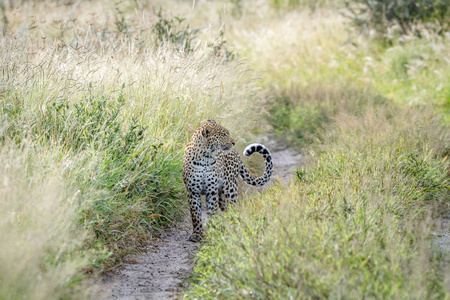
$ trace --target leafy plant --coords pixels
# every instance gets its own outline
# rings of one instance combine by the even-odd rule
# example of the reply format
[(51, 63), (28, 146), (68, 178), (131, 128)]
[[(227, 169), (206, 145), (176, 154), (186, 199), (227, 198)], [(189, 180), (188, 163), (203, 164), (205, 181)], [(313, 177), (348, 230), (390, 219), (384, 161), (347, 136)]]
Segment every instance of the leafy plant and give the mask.
[(181, 25), (186, 18), (173, 17), (175, 18), (166, 18), (162, 15), (162, 11), (160, 10), (157, 15), (159, 19), (153, 28), (153, 31), (155, 38), (157, 46), (160, 46), (166, 44), (174, 45), (179, 49), (187, 53), (193, 51), (193, 41), (195, 37), (198, 30), (190, 30), (189, 25), (183, 28)]
[(217, 39), (214, 43), (208, 43), (208, 47), (210, 47), (213, 51), (213, 55), (217, 57), (222, 57), (225, 62), (233, 60), (237, 57), (237, 54), (228, 48), (228, 44), (224, 37), (225, 33), (223, 26), (219, 33), (219, 37)]
[(114, 13), (115, 20), (114, 22), (116, 26), (116, 29), (117, 33), (123, 33), (127, 34), (128, 33), (129, 25), (126, 21), (125, 18), (123, 11), (121, 11), (118, 4), (116, 4), (115, 9), (115, 15)]

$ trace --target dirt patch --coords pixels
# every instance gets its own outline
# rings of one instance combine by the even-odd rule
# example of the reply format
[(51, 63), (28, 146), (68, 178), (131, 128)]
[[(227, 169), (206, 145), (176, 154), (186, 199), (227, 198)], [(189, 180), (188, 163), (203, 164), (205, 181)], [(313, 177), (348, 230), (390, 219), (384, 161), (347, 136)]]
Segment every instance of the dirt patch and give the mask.
[[(194, 255), (198, 250), (200, 244), (187, 241), (191, 233), (191, 226), (188, 216), (185, 221), (174, 229), (162, 232), (160, 242), (150, 245), (145, 254), (128, 257), (134, 264), (125, 264), (122, 270), (117, 270), (116, 274), (103, 277), (92, 290), (91, 299), (101, 299), (110, 300), (121, 299), (125, 300), (144, 299), (176, 299), (182, 296), (182, 291), (187, 287), (187, 279), (192, 272)], [(294, 170), (300, 166), (302, 156), (296, 151), (288, 147), (280, 140), (275, 137), (261, 137), (256, 141), (264, 144), (272, 153), (274, 166), (274, 179), (286, 182), (295, 176)]]

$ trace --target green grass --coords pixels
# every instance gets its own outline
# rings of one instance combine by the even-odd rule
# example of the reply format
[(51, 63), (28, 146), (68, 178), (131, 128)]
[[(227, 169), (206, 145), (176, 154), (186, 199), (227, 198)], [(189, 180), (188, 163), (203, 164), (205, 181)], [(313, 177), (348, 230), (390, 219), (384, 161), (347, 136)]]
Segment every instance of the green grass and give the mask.
[[(325, 65), (314, 71), (321, 75), (318, 80), (314, 74), (301, 70), (298, 78), (307, 82), (308, 86), (303, 86), (294, 79), (287, 79), (283, 82), (287, 87), (277, 88), (275, 92), (278, 96), (274, 98), (269, 119), (277, 132), (284, 135), (292, 142), (299, 143), (311, 142), (310, 136), (323, 128), (323, 124), (330, 122), (338, 113), (349, 113), (357, 115), (365, 111), (367, 107), (395, 104), (406, 105), (432, 105), (437, 108), (437, 112), (448, 112), (450, 74), (445, 54), (448, 48), (448, 41), (436, 37), (428, 41), (413, 41), (404, 45), (400, 44), (389, 48), (373, 46), (367, 49), (353, 48), (351, 57), (346, 57), (347, 47), (342, 48), (332, 55), (339, 56), (338, 65), (329, 70), (329, 66)], [(269, 84), (274, 85), (273, 81)]]
[(281, 95), (274, 97), (271, 101), (272, 105), (269, 111), (268, 120), (273, 127), (275, 132), (282, 136), (291, 143), (295, 145), (302, 146), (313, 143), (318, 141), (318, 133), (324, 130), (326, 125), (331, 122), (338, 115), (342, 113), (350, 113), (356, 115), (360, 115), (364, 113), (368, 107), (380, 107), (385, 105), (389, 102), (387, 98), (374, 92), (372, 88), (366, 87), (364, 88), (352, 83), (338, 83), (340, 82), (328, 83), (324, 82), (320, 83), (316, 82), (303, 89), (301, 87), (296, 91), (283, 91)]

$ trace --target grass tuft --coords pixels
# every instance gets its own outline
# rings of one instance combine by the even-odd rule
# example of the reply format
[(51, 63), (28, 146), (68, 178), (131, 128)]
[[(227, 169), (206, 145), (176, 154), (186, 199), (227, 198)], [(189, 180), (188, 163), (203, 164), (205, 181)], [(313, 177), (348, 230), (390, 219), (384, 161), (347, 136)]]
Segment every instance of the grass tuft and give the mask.
[(75, 186), (67, 186), (63, 179), (63, 165), (55, 162), (59, 152), (52, 152), (36, 147), (24, 145), (20, 148), (2, 149), (0, 153), (1, 164), (0, 169), (0, 239), (2, 246), (0, 250), (0, 262), (2, 266), (0, 274), (0, 298), (5, 299), (28, 298), (36, 299), (85, 298), (80, 281), (82, 277), (80, 271), (89, 265), (89, 261), (94, 257), (90, 252), (84, 251), (83, 244), (89, 233), (84, 229), (76, 226), (81, 207), (80, 196)]

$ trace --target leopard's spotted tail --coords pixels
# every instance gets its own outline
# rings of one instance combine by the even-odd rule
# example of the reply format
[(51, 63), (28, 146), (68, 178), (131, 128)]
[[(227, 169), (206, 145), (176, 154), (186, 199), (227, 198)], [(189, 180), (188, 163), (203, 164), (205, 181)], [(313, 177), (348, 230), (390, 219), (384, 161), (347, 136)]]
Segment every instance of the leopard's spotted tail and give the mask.
[(255, 143), (250, 145), (245, 148), (244, 153), (245, 156), (249, 156), (256, 152), (260, 153), (264, 157), (265, 161), (265, 170), (264, 174), (260, 177), (256, 178), (250, 173), (243, 163), (241, 163), (239, 172), (244, 181), (249, 184), (253, 186), (261, 186), (267, 183), (270, 179), (273, 172), (273, 168), (272, 157), (268, 149), (264, 145)]

